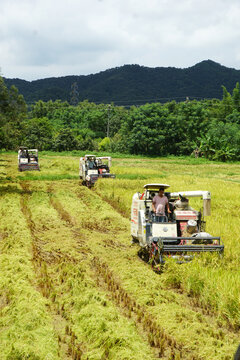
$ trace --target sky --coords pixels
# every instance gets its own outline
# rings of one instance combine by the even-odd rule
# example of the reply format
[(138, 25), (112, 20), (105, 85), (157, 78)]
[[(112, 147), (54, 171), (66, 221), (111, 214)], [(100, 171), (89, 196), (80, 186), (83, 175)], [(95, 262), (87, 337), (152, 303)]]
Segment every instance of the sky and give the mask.
[(104, 70), (128, 64), (137, 64), (148, 67), (165, 67), (188, 68), (204, 60), (209, 59), (228, 67), (240, 70), (240, 0), (234, 0), (95, 0), (1, 0), (0, 5), (0, 75), (9, 78), (18, 78), (30, 81), (45, 78), (72, 75), (83, 75), (94, 74)]

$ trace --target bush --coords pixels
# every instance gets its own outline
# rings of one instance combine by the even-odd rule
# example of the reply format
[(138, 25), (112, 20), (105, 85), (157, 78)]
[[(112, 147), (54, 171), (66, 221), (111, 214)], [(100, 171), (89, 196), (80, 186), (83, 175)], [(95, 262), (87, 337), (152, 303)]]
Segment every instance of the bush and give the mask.
[(99, 150), (102, 151), (108, 151), (110, 148), (110, 139), (109, 137), (105, 137), (99, 144)]

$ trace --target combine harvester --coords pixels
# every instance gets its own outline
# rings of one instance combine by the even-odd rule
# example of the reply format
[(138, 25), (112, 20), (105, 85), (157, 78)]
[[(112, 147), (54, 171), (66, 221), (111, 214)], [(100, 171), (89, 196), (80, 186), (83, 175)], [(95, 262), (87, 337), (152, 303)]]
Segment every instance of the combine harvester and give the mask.
[[(161, 188), (165, 190), (171, 186), (165, 184), (148, 184), (144, 186), (144, 191), (142, 194), (138, 193), (134, 194), (132, 199), (131, 214), (131, 234), (134, 242), (138, 242), (140, 246), (139, 255), (143, 260), (150, 262), (155, 270), (159, 271), (164, 263), (166, 257), (171, 257), (180, 263), (190, 261), (193, 257), (194, 253), (213, 252), (223, 254), (224, 246), (221, 242), (219, 237), (214, 237), (205, 232), (206, 223), (203, 218), (210, 215), (211, 195), (209, 191), (191, 191), (167, 192), (164, 194), (168, 199), (169, 211), (169, 215), (159, 215), (153, 211), (152, 204), (154, 196), (158, 194)], [(199, 197), (203, 199), (203, 211), (197, 211), (190, 207), (188, 198)], [(167, 208), (164, 214), (168, 213)]]
[(115, 175), (110, 173), (111, 161), (111, 157), (97, 157), (94, 155), (84, 155), (86, 156), (80, 158), (79, 169), (79, 176), (82, 181), (83, 185), (85, 185), (89, 187), (89, 188), (93, 186), (96, 181), (100, 178), (115, 178)]
[(27, 147), (23, 147), (23, 146), (19, 148), (18, 155), (18, 169), (20, 172), (25, 171), (37, 170), (40, 171), (40, 167), (38, 161), (38, 150), (36, 149), (28, 149)]

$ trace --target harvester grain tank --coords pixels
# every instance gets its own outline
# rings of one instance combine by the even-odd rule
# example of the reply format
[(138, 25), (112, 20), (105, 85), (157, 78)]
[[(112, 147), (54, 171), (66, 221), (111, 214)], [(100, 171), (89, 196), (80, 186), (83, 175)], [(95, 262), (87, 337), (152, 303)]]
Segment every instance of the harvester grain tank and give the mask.
[(29, 149), (26, 147), (21, 146), (18, 151), (18, 170), (21, 171), (25, 171), (38, 170), (39, 172), (40, 168), (38, 158), (38, 150), (36, 149)]
[(84, 155), (86, 156), (80, 158), (79, 169), (79, 176), (82, 181), (83, 185), (85, 185), (89, 187), (92, 187), (96, 181), (100, 178), (115, 178), (115, 175), (110, 173), (111, 161), (111, 157), (97, 157), (94, 155)]
[[(139, 256), (145, 260), (151, 261), (153, 267), (158, 270), (165, 261), (165, 257), (173, 257), (179, 262), (185, 262), (191, 260), (195, 253), (208, 252), (215, 252), (222, 254), (224, 250), (224, 246), (221, 242), (220, 237), (214, 237), (205, 231), (205, 227), (206, 223), (204, 219), (205, 216), (210, 216), (211, 199), (211, 195), (209, 191), (190, 191), (164, 192), (168, 199), (169, 213), (166, 210), (163, 215), (153, 212), (152, 203), (154, 196), (158, 194), (161, 188), (168, 189), (171, 185), (163, 184), (148, 184), (144, 186), (144, 191), (142, 194), (138, 192), (133, 195), (131, 210), (131, 234), (134, 241), (140, 244)], [(200, 197), (203, 201), (203, 209), (199, 212), (189, 206), (189, 198)]]

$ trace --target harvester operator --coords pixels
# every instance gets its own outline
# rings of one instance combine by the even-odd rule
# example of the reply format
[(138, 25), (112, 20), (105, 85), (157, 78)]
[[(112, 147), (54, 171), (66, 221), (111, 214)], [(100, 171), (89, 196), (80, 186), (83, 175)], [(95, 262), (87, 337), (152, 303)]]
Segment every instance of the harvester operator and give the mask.
[[(166, 218), (165, 211), (165, 207), (167, 207), (167, 210), (170, 215), (171, 212), (169, 206), (168, 198), (164, 195), (164, 188), (160, 188), (158, 194), (154, 196), (154, 197), (152, 201), (152, 206), (153, 212), (157, 215), (155, 216), (159, 216), (163, 219)], [(164, 220), (161, 221), (164, 222)]]

